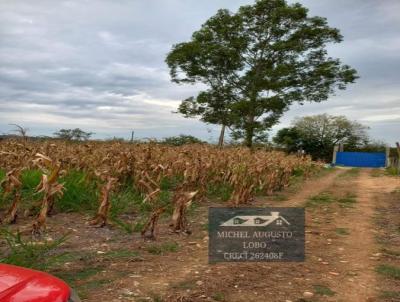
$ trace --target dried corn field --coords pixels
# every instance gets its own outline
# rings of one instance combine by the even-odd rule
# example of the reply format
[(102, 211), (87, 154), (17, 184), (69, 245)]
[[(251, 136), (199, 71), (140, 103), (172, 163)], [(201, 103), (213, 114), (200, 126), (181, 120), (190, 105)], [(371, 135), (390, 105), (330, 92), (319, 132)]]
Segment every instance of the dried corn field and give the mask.
[[(90, 224), (102, 226), (106, 225), (113, 205), (110, 195), (127, 187), (135, 191), (140, 196), (141, 202), (148, 211), (147, 220), (141, 231), (143, 236), (153, 238), (156, 224), (161, 214), (171, 212), (171, 228), (178, 233), (186, 231), (186, 212), (191, 203), (200, 203), (206, 199), (210, 188), (228, 187), (228, 202), (234, 206), (250, 203), (255, 194), (266, 195), (283, 188), (288, 185), (290, 179), (294, 172), (301, 171), (306, 175), (310, 173), (315, 165), (308, 157), (299, 157), (278, 152), (267, 152), (263, 150), (252, 151), (240, 147), (221, 149), (207, 145), (189, 145), (174, 147), (152, 143), (138, 144), (102, 142), (76, 143), (57, 141), (38, 141), (32, 142), (8, 140), (0, 143), (0, 168), (5, 174), (1, 181), (2, 195), (3, 223), (15, 223), (21, 202), (22, 178), (24, 171), (33, 171), (40, 174), (40, 180), (31, 196), (40, 197), (35, 210), (36, 219), (32, 226), (32, 233), (39, 236), (45, 228), (46, 219), (63, 195), (71, 189), (63, 180), (70, 174), (79, 173), (84, 176), (79, 180), (87, 187), (95, 188), (96, 192), (95, 196), (98, 208)], [(79, 196), (75, 196), (75, 202), (79, 208), (80, 203)], [(81, 206), (86, 207), (83, 199)]]
[[(384, 190), (389, 192), (398, 186), (398, 179), (391, 179), (387, 176), (372, 177), (369, 170), (325, 168), (307, 158), (275, 151), (254, 150), (238, 147), (219, 148), (206, 144), (175, 147), (157, 143), (87, 142), (0, 140), (0, 262), (14, 264), (46, 271), (64, 280), (77, 291), (83, 301), (161, 301), (165, 302), (192, 301), (296, 301), (312, 295), (319, 301), (353, 301), (358, 294), (354, 287), (356, 283), (347, 279), (348, 271), (360, 271), (359, 282), (370, 282), (375, 261), (368, 258), (378, 250), (372, 239), (358, 236), (357, 229), (368, 231), (374, 228), (372, 221), (374, 195), (366, 190), (377, 183), (375, 191)], [(208, 264), (208, 207), (306, 207), (307, 259), (303, 263)], [(369, 265), (359, 268), (360, 259)], [(395, 288), (396, 284), (386, 283), (387, 288)], [(321, 294), (321, 290), (328, 292), (331, 296)], [(282, 278), (270, 278), (272, 273)], [(371, 290), (369, 296), (379, 295)], [(365, 205), (365, 201), (370, 207), (369, 213)], [(292, 282), (288, 286), (282, 279)]]

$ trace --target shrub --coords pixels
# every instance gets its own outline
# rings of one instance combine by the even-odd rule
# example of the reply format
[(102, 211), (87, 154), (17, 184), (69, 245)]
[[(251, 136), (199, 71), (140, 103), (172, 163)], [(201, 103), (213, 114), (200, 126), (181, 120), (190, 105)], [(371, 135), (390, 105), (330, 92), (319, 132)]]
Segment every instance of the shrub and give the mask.
[(20, 233), (14, 234), (6, 230), (1, 230), (0, 233), (7, 243), (8, 251), (4, 257), (0, 258), (0, 263), (4, 263), (45, 271), (47, 270), (57, 262), (58, 258), (64, 254), (62, 253), (57, 253), (56, 249), (67, 240), (67, 236), (65, 235), (51, 242), (47, 241), (42, 242), (26, 241), (23, 239)]

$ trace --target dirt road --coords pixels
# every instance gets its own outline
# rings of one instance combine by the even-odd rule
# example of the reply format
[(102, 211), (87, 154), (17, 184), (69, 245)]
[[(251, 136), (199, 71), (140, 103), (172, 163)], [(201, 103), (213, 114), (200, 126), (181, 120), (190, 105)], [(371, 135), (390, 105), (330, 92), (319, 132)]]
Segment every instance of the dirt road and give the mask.
[[(309, 180), (302, 185), (300, 190), (292, 194), (286, 201), (280, 202), (278, 206), (303, 206), (311, 197), (329, 193), (333, 201), (307, 210), (307, 261), (301, 264), (275, 263), (243, 264), (219, 264), (210, 267), (207, 262), (206, 244), (201, 241), (196, 242), (196, 247), (182, 262), (181, 270), (170, 263), (174, 270), (173, 279), (164, 277), (159, 281), (175, 284), (166, 288), (166, 299), (172, 301), (179, 299), (186, 301), (220, 301), (258, 301), (262, 302), (269, 301), (379, 301), (378, 296), (379, 287), (374, 270), (377, 260), (374, 256), (380, 251), (375, 242), (374, 224), (372, 219), (375, 211), (375, 194), (391, 191), (400, 185), (400, 180), (388, 177), (372, 177), (370, 170), (351, 171), (338, 169), (321, 178)], [(348, 206), (345, 202), (349, 195), (356, 200)], [(260, 205), (277, 205), (276, 202), (267, 201)], [(346, 234), (337, 235), (340, 230)]]
[(335, 288), (338, 294), (337, 301), (352, 301), (356, 302), (373, 301), (378, 301), (380, 286), (377, 282), (375, 268), (379, 260), (379, 247), (375, 238), (377, 234), (376, 226), (373, 221), (380, 195), (391, 192), (400, 186), (400, 180), (396, 178), (384, 176), (378, 177), (371, 176), (371, 170), (362, 170), (358, 178), (354, 180), (357, 197), (357, 202), (354, 208), (349, 211), (346, 215), (340, 216), (335, 220), (336, 224), (348, 230), (349, 235), (344, 238), (340, 243), (343, 249), (342, 259), (340, 270), (347, 271), (346, 277), (341, 278)]

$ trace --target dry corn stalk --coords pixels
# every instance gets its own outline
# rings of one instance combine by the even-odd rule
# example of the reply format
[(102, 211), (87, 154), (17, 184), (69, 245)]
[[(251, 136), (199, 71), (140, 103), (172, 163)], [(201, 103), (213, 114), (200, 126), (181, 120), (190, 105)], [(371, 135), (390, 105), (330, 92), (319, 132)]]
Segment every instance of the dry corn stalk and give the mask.
[(147, 195), (145, 197), (143, 201), (144, 202), (154, 202), (157, 198), (158, 197), (160, 192), (161, 192), (160, 188), (156, 181), (155, 181), (151, 178), (147, 172), (143, 172), (138, 182), (138, 188)]
[(155, 233), (157, 224), (160, 217), (163, 212), (165, 212), (165, 207), (154, 209), (149, 218), (149, 219), (144, 226), (141, 232), (142, 237), (148, 239), (155, 240)]
[(0, 187), (4, 190), (4, 201), (8, 195), (12, 193), (12, 197), (13, 201), (12, 204), (8, 210), (5, 217), (4, 222), (7, 223), (15, 223), (16, 221), (18, 205), (20, 204), (21, 198), (21, 191), (22, 183), (20, 179), (21, 173), (22, 168), (16, 168), (6, 173), (5, 179), (0, 183)]
[(110, 194), (116, 183), (118, 179), (113, 177), (108, 177), (106, 182), (103, 186), (101, 190), (100, 199), (100, 205), (97, 213), (95, 217), (89, 224), (92, 225), (98, 225), (101, 227), (105, 226), (107, 223), (108, 216), (109, 210), (111, 206), (110, 199)]
[(64, 185), (57, 182), (61, 172), (61, 164), (42, 154), (37, 153), (34, 161), (37, 166), (41, 169), (43, 173), (39, 184), (36, 188), (36, 193), (44, 193), (43, 198), (41, 204), (41, 208), (38, 216), (36, 220), (33, 225), (32, 233), (36, 235), (40, 234), (42, 230), (45, 226), (47, 216), (53, 208), (56, 197), (63, 195)]
[(8, 210), (5, 217), (4, 222), (10, 224), (16, 223), (18, 207), (21, 201), (21, 193), (17, 191), (18, 192), (15, 192), (14, 198), (12, 204)]
[(172, 218), (170, 225), (175, 232), (181, 232), (179, 231), (187, 232), (187, 223), (186, 214), (187, 210), (191, 204), (198, 191), (193, 191), (195, 192), (189, 192), (177, 193), (175, 196), (174, 210)]

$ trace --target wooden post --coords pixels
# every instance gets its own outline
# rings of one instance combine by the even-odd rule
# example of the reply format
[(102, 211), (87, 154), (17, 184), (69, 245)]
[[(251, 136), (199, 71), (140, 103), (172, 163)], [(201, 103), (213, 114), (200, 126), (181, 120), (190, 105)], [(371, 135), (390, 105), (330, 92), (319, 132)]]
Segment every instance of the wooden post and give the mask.
[(396, 142), (397, 152), (398, 153), (397, 164), (398, 173), (400, 174), (400, 146), (399, 142)]
[(334, 164), (336, 164), (336, 160), (338, 149), (339, 151), (339, 146), (335, 145), (333, 151), (333, 153), (332, 164), (336, 165)]

